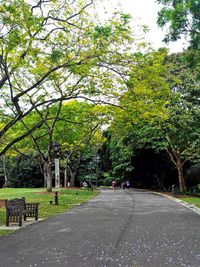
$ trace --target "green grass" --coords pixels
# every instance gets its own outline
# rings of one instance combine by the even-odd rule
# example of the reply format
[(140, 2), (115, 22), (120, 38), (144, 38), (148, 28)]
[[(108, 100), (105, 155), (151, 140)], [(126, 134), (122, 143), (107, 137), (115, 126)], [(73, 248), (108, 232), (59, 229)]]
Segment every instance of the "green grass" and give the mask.
[(0, 236), (4, 236), (14, 232), (14, 230), (0, 230)]
[(180, 199), (190, 204), (194, 204), (196, 207), (200, 208), (200, 197), (183, 197)]
[[(39, 218), (47, 218), (63, 212), (77, 205), (87, 201), (98, 193), (98, 191), (90, 191), (83, 189), (62, 189), (59, 193), (59, 205), (53, 205), (49, 202), (55, 200), (54, 196), (54, 192), (48, 193), (42, 188), (37, 189), (25, 188), (19, 188), (15, 189), (11, 188), (5, 189), (0, 189), (0, 199), (8, 199), (25, 197), (26, 202), (35, 202), (40, 203), (39, 208)], [(0, 208), (0, 225), (5, 225), (5, 208)], [(0, 235), (3, 234), (5, 235), (7, 233), (4, 231), (0, 231)]]

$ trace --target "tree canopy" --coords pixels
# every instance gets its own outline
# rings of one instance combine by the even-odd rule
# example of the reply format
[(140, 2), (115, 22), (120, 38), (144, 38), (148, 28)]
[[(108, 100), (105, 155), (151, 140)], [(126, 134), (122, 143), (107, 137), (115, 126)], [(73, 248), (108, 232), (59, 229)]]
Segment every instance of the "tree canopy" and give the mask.
[(200, 22), (200, 2), (197, 0), (183, 0), (179, 1), (173, 0), (156, 0), (163, 6), (159, 12), (157, 21), (158, 25), (162, 28), (166, 28), (168, 29), (165, 36), (164, 41), (166, 42), (175, 41), (185, 36), (189, 44), (190, 53), (187, 54), (187, 59), (190, 63), (191, 67), (195, 67), (194, 66), (200, 70)]
[(130, 25), (131, 16), (117, 11), (109, 18), (101, 20), (95, 10), (98, 1), (88, 0), (80, 0), (69, 2), (65, 0), (48, 1), (44, 0), (0, 0), (0, 19), (1, 23), (0, 46), (0, 153), (6, 181), (6, 166), (14, 166), (12, 158), (22, 154), (32, 158), (39, 163), (50, 192), (52, 185), (53, 142), (58, 141), (61, 145), (60, 157), (62, 167), (74, 186), (76, 175), (84, 175), (84, 169), (95, 170), (98, 166), (96, 160), (100, 153), (105, 172), (103, 176), (109, 183), (112, 176), (124, 179), (134, 170), (134, 158), (137, 150), (150, 149), (155, 152), (167, 154), (178, 172), (178, 180), (181, 191), (185, 188), (184, 164), (198, 162), (200, 158), (200, 133), (199, 86), (200, 28), (199, 1), (189, 0), (157, 0), (162, 6), (158, 16), (158, 23), (161, 27), (168, 26), (165, 41), (176, 41), (184, 35), (189, 36), (190, 48), (182, 53), (168, 55), (168, 50), (161, 48), (155, 51), (142, 41), (138, 41)]
[(200, 12), (199, 14), (200, 6), (200, 2), (197, 0), (183, 0), (179, 1), (171, 0), (157, 0), (157, 2), (163, 5), (158, 15), (158, 24), (162, 27), (168, 24), (168, 31), (165, 37), (165, 41), (175, 41), (179, 39), (183, 35), (189, 35), (191, 44), (194, 49), (200, 49), (199, 45), (200, 41)]
[(185, 187), (185, 183), (183, 167), (186, 162), (191, 162), (198, 161), (200, 156), (199, 145), (200, 136), (199, 127), (199, 118), (200, 113), (199, 104), (199, 93), (198, 72), (191, 69), (185, 60), (186, 52), (168, 56), (164, 53), (151, 53), (151, 57), (154, 59), (152, 64), (145, 58), (145, 64), (142, 68), (138, 68), (140, 75), (135, 70), (134, 82), (130, 83), (131, 87), (121, 98), (121, 109), (115, 111), (114, 115), (114, 119), (110, 128), (111, 137), (108, 144), (110, 151), (110, 156), (112, 163), (112, 168), (113, 172), (121, 177), (125, 177), (134, 169), (133, 160), (135, 154), (138, 149), (150, 148), (159, 153), (165, 151), (177, 171), (178, 175), (180, 190), (183, 191)]
[(95, 7), (93, 1), (84, 1), (80, 0), (68, 3), (67, 1), (45, 1), (7, 0), (1, 1), (0, 14), (0, 19), (2, 26), (0, 42), (0, 80), (1, 96), (0, 123), (1, 127), (0, 131), (1, 147), (0, 155), (2, 155), (13, 145), (27, 136), (38, 128), (44, 123), (42, 119), (38, 120), (28, 131), (12, 140), (5, 142), (4, 137), (9, 129), (20, 122), (31, 112), (44, 106), (48, 106), (53, 103), (65, 100), (79, 98), (95, 98), (95, 102), (100, 100), (100, 95), (111, 96), (113, 88), (117, 88), (116, 84), (123, 83), (123, 70), (127, 67), (129, 51), (133, 39), (129, 25), (129, 16), (117, 12), (112, 18), (101, 24), (95, 16)]

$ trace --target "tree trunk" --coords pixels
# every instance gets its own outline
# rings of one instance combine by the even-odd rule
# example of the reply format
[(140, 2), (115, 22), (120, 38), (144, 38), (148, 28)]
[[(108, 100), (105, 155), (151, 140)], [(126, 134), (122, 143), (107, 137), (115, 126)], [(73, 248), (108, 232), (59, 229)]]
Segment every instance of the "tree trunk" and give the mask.
[(74, 165), (74, 167), (73, 165), (71, 169), (69, 166), (70, 176), (70, 183), (73, 188), (75, 185), (75, 178), (77, 171), (80, 161), (80, 157), (79, 157)]
[(174, 149), (171, 153), (168, 149), (167, 151), (178, 172), (179, 189), (181, 193), (184, 191), (185, 187), (185, 182), (183, 174), (183, 164), (181, 160), (181, 154), (179, 150), (180, 149)]
[(71, 175), (70, 183), (73, 188), (75, 185), (75, 172), (71, 172), (71, 173), (70, 177)]
[(68, 178), (67, 171), (67, 166), (64, 171), (64, 186), (66, 189), (67, 185)]
[(164, 191), (168, 191), (166, 189), (163, 185), (163, 184), (165, 177), (165, 172), (163, 170), (161, 178), (161, 187)]
[(44, 188), (48, 187), (47, 186), (47, 164), (45, 161), (43, 168), (44, 182)]
[(47, 162), (49, 163), (46, 163), (46, 168), (47, 172), (46, 170), (47, 176), (47, 192), (51, 192), (52, 190), (52, 173), (51, 162)]
[(7, 187), (8, 185), (8, 178), (6, 170), (6, 155), (4, 155), (3, 158), (3, 164), (4, 178), (4, 183), (3, 187)]
[(185, 187), (185, 183), (183, 173), (183, 168), (181, 160), (178, 156), (177, 159), (177, 168), (178, 174), (179, 184), (179, 188), (181, 193), (184, 191)]
[(161, 184), (159, 176), (156, 174), (154, 176), (157, 181), (158, 188), (160, 191), (161, 187)]

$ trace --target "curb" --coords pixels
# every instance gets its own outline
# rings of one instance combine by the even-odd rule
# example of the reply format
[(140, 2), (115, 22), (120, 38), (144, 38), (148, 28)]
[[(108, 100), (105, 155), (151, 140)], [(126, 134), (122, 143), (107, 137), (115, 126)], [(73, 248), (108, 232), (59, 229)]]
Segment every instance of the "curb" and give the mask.
[(33, 221), (34, 220), (28, 221), (23, 221), (23, 223), (21, 227), (20, 228), (18, 222), (17, 224), (15, 223), (10, 223), (10, 225), (8, 226), (0, 226), (0, 230), (11, 230), (15, 231), (23, 228), (36, 223), (44, 220), (44, 218), (41, 218), (36, 221), (35, 220)]
[(152, 192), (155, 194), (163, 196), (178, 203), (191, 210), (197, 214), (200, 215), (200, 208), (199, 208), (192, 204), (187, 203), (174, 197), (166, 195), (162, 193), (156, 192)]

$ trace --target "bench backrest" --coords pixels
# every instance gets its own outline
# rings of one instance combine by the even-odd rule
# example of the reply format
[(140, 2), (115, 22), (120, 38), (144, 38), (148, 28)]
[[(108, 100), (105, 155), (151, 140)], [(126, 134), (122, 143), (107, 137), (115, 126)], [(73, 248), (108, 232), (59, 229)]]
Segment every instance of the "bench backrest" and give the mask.
[(7, 208), (12, 207), (25, 207), (25, 199), (24, 197), (22, 198), (17, 198), (9, 200), (7, 200), (5, 201), (6, 205)]

